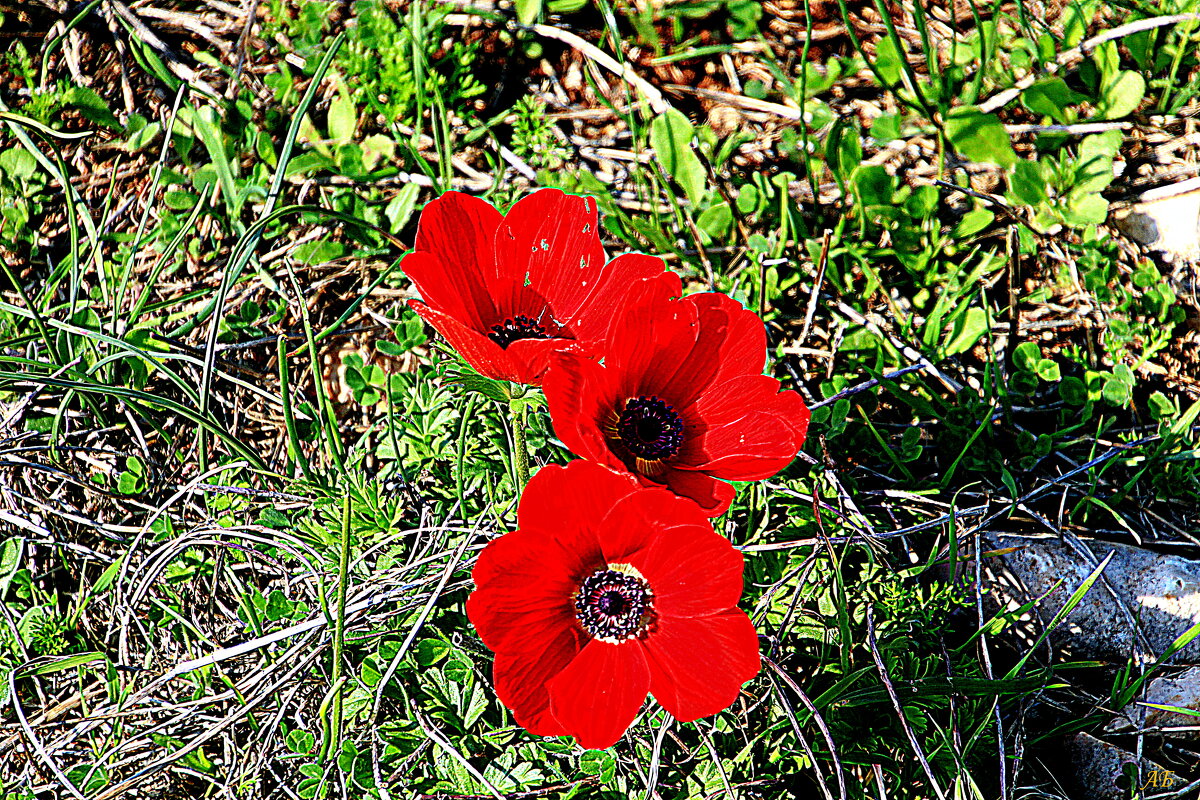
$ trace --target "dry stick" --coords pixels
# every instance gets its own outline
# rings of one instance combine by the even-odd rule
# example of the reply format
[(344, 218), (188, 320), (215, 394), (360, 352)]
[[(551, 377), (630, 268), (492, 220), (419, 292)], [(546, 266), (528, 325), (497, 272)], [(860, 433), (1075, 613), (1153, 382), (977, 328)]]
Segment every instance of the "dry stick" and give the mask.
[[(986, 633), (984, 629), (985, 624), (983, 608), (982, 577), (982, 544), (979, 526), (973, 531), (975, 587), (977, 619), (980, 631), (980, 651), (985, 677), (989, 680), (995, 680)], [(1007, 765), (1004, 741), (1004, 727), (998, 699), (992, 707), (997, 727), (998, 761), (1000, 789), (1000, 800), (1007, 800), (1010, 796), (1007, 778)]]
[(646, 98), (655, 114), (661, 114), (672, 108), (660, 91), (635, 73), (631, 67), (622, 64), (596, 46), (573, 33), (543, 24), (537, 24), (530, 27), (533, 32), (543, 37), (553, 39), (564, 43), (578, 51), (585, 56), (617, 75), (640, 92)]
[(704, 727), (701, 720), (697, 720), (694, 724), (695, 729), (701, 737), (709, 753), (718, 772), (719, 777), (726, 795), (731, 800), (735, 800), (736, 796), (728, 778), (720, 757), (717, 751), (710, 735)]
[(82, 800), (87, 800), (84, 795), (79, 792), (50, 756), (30, 725), (22, 709), (17, 690), (10, 691), (13, 708), (30, 744), (41, 759), (58, 780), (59, 784), (73, 796)]
[[(149, 777), (197, 749), (205, 742), (232, 726), (242, 718), (250, 714), (258, 704), (283, 686), (293, 681), (296, 674), (309, 666), (316, 658), (320, 651), (313, 648), (306, 657), (294, 659), (293, 665), (284, 675), (255, 696), (246, 698), (243, 704), (231, 715), (205, 731), (180, 748), (152, 762), (124, 781), (91, 800), (113, 800), (127, 796), (127, 791), (143, 779)], [(132, 701), (148, 693), (151, 688), (157, 688), (158, 680), (128, 699)], [(289, 659), (298, 655), (301, 648), (297, 646), (284, 655)], [(307, 640), (299, 644), (310, 647)]]
[(766, 114), (793, 121), (807, 121), (811, 119), (812, 114), (796, 107), (765, 101), (727, 92), (674, 84), (668, 84), (665, 88), (676, 92), (691, 94), (707, 99), (720, 102), (737, 109)]
[(401, 661), (414, 641), (458, 565), (469, 543), (473, 540), (478, 529), (477, 525), (464, 537), (463, 541), (448, 561), (436, 585), (431, 592), (430, 597), (422, 609), (378, 684), (381, 688), (375, 699), (371, 711), (370, 719), (373, 720), (378, 716), (383, 697), (383, 690), (399, 667)]
[(904, 712), (886, 669), (877, 645), (873, 615), (873, 607), (868, 605), (866, 616), (868, 639), (868, 643), (879, 674), (896, 712), (900, 723), (913, 750), (927, 777), (934, 792), (940, 800), (945, 800), (945, 796), (933, 773), (930, 765), (905, 717)]
[(463, 767), (468, 772), (498, 800), (505, 800), (504, 796), (486, 779), (482, 773), (455, 748), (451, 742), (447, 739), (413, 706), (411, 710), (414, 718), (427, 736), (431, 740), (446, 753)]
[(805, 321), (798, 342), (802, 343), (807, 340), (814, 318), (821, 287), (826, 273), (831, 243), (831, 230), (825, 229), (822, 236), (822, 244), (818, 264), (818, 270), (806, 311)]
[(152, 29), (147, 26), (135, 12), (119, 0), (106, 0), (106, 5), (129, 24), (144, 43), (154, 49), (162, 59), (165, 65), (181, 80), (190, 86), (214, 99), (220, 99), (220, 95), (192, 69), (182, 62), (174, 52)]
[[(821, 793), (826, 796), (826, 800), (833, 800), (833, 796), (826, 784), (826, 777), (817, 761), (816, 753), (812, 752), (812, 747), (796, 719), (796, 715), (781, 686), (773, 680), (776, 695), (779, 699), (779, 704), (784, 706), (784, 714), (792, 727), (792, 731), (800, 741), (800, 747), (804, 747), (804, 754), (809, 757), (809, 762), (817, 777), (817, 786), (821, 786)], [(763, 662), (798, 692), (799, 687), (776, 663), (766, 656), (760, 656)], [(833, 741), (827, 738), (826, 741), (829, 746), (829, 752), (838, 771), (838, 784), (842, 787), (841, 766), (833, 747)], [(845, 800), (846, 796), (845, 791), (841, 793), (841, 799)]]
[(839, 400), (878, 386), (884, 380), (891, 380), (907, 374), (925, 369), (925, 364), (915, 364), (886, 373), (877, 379), (873, 378), (845, 389), (829, 397), (810, 405), (810, 411), (833, 403)]
[(653, 746), (647, 781), (646, 793), (643, 800), (649, 800), (653, 797), (659, 797), (655, 791), (659, 779), (661, 754), (663, 742), (674, 721), (673, 716), (664, 710), (664, 716)]
[(963, 388), (961, 384), (945, 375), (930, 361), (926, 357), (894, 335), (881, 329), (876, 323), (865, 317), (856, 310), (842, 302), (838, 302), (837, 309), (856, 324), (864, 326), (879, 338), (885, 338), (908, 359), (922, 366), (942, 383), (946, 388), (955, 393), (960, 392)]
[(1090, 52), (1103, 43), (1137, 33), (1187, 21), (1200, 20), (1200, 13), (1186, 13), (1145, 19), (1119, 26), (1082, 42), (1076, 47), (1059, 54), (1053, 63), (1049, 64), (1043, 72), (1033, 72), (1021, 79), (1012, 87), (997, 94), (988, 100), (978, 105), (980, 113), (991, 113), (1006, 105), (1039, 80), (1049, 75), (1054, 75), (1061, 69), (1071, 69)]
[(846, 800), (846, 789), (844, 779), (844, 770), (837, 753), (832, 735), (826, 723), (806, 694), (792, 680), (789, 675), (783, 674), (783, 678), (795, 692), (812, 716), (822, 733), (830, 750), (830, 754), (835, 766), (835, 774), (839, 787), (839, 796), (842, 800)]
[[(1103, 454), (1056, 478), (1050, 480), (1038, 487), (1031, 490), (1017, 499), (1013, 505), (1017, 507), (1044, 493), (1054, 486), (1059, 485), (1071, 477), (1091, 469), (1120, 454), (1135, 449), (1151, 442), (1158, 441), (1161, 437), (1154, 435), (1131, 443), (1114, 445)], [(976, 528), (982, 529), (1009, 511), (1005, 503), (1006, 508), (992, 514), (980, 522)]]

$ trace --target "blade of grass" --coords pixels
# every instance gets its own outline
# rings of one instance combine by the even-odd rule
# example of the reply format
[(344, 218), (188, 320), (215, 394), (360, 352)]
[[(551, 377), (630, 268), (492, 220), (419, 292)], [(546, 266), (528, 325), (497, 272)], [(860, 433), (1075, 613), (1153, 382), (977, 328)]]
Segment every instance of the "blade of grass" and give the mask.
[[(216, 355), (219, 324), (230, 289), (254, 254), (264, 226), (255, 224), (240, 239), (220, 282), (214, 302), (212, 318), (206, 343), (205, 368), (201, 373), (200, 390), (200, 413), (207, 416), (211, 398), (211, 377)], [(335, 36), (312, 78), (297, 108), (282, 144), (274, 177), (259, 220), (264, 220), (270, 217), (279, 198), (286, 175), (286, 171), (301, 123), (316, 96), (317, 90), (346, 36), (345, 30)], [(199, 470), (206, 471), (208, 460), (206, 435), (203, 429), (197, 433)], [(312, 366), (316, 370), (318, 361)]]

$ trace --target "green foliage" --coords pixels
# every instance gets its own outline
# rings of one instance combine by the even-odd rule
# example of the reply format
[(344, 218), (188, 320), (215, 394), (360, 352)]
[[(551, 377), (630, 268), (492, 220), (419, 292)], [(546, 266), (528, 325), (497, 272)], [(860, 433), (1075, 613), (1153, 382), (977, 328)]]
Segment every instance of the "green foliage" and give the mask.
[[(102, 126), (112, 153), (153, 166), (130, 206), (103, 207), (88, 193), (70, 217), (56, 178), (15, 138), (0, 153), (0, 244), (21, 266), (0, 310), (0, 394), (20, 436), (12, 464), (47, 453), (44, 479), (73, 478), (53, 501), (95, 491), (100, 502), (36, 520), (60, 539), (10, 537), (0, 544), (0, 696), (32, 704), (88, 687), (86, 701), (114, 722), (60, 764), (68, 782), (88, 796), (124, 780), (128, 750), (178, 757), (166, 773), (222, 783), (229, 753), (189, 745), (198, 726), (226, 712), (232, 736), (248, 731), (284, 792), (303, 797), (490, 794), (612, 798), (644, 795), (652, 766), (664, 798), (783, 792), (838, 795), (833, 753), (846, 770), (847, 797), (933, 795), (908, 736), (954, 796), (988, 796), (999, 742), (994, 720), (1042, 703), (1057, 665), (1017, 678), (988, 678), (973, 648), (980, 626), (962, 585), (937, 577), (947, 558), (969, 561), (964, 520), (947, 513), (979, 501), (994, 515), (1024, 497), (1020, 511), (1067, 526), (1124, 526), (1160, 499), (1186, 509), (1200, 502), (1199, 407), (1147, 367), (1179, 341), (1190, 301), (1164, 269), (1127, 256), (1098, 230), (1124, 144), (1120, 133), (1013, 132), (1012, 122), (1062, 126), (1176, 112), (1197, 93), (1196, 24), (1147, 30), (1091, 50), (1077, 71), (1046, 66), (1095, 29), (1099, 2), (1072, 3), (1056, 23), (1061, 42), (1005, 5), (959, 21), (954, 41), (934, 38), (922, 4), (839, 54), (776, 59), (774, 8), (751, 2), (604, 3), (569, 24), (652, 81), (660, 67), (742, 67), (742, 94), (772, 104), (774, 119), (721, 134), (684, 92), (666, 91), (676, 109), (652, 116), (639, 102), (613, 102), (617, 146), (631, 150), (610, 185), (577, 162), (535, 95), (491, 109), (494, 60), (541, 47), (528, 25), (582, 10), (578, 0), (522, 1), (478, 37), (463, 37), (451, 3), (267, 1), (253, 67), (222, 101), (188, 98), (172, 121), (153, 103), (117, 122), (118, 97), (42, 71), (57, 62), (18, 39), (5, 57), (26, 117), (54, 129)], [(540, 393), (483, 377), (432, 347), (423, 320), (402, 304), (409, 282), (385, 266), (411, 240), (421, 205), (493, 160), (501, 124), (512, 124), (508, 146), (548, 183), (597, 197), (610, 253), (635, 249), (662, 254), (695, 291), (709, 285), (764, 314), (775, 373), (815, 404), (806, 459), (766, 483), (740, 487), (735, 507), (715, 524), (746, 552), (745, 599), (770, 662), (729, 710), (691, 724), (669, 723), (653, 704), (616, 747), (599, 753), (523, 732), (493, 693), (490, 654), (471, 633), (464, 607), (474, 555), (487, 538), (515, 527), (510, 407), (524, 412), (536, 465), (565, 462)], [(240, 644), (254, 647), (171, 679), (185, 723), (144, 732), (138, 692), (163, 669)], [(353, 353), (321, 364), (334, 338), (361, 321), (380, 359)], [(337, 685), (330, 647), (340, 588), (358, 608), (347, 617)], [(217, 311), (212, 278), (238, 253), (252, 254)], [(202, 415), (195, 385), (214, 328), (212, 403)], [(312, 81), (337, 21), (348, 37), (322, 81)], [(336, 408), (324, 395), (326, 371), (342, 374), (352, 402)], [(899, 139), (922, 158), (921, 170), (877, 155)], [(1044, 75), (1004, 106), (987, 102), (1029, 74)], [(1003, 635), (1032, 605), (986, 623), (987, 635)], [(274, 186), (286, 211), (254, 228)], [(1125, 12), (1132, 19), (1194, 8), (1189, 2)], [(198, 470), (198, 430), (220, 434)], [(1086, 304), (1089, 327), (1039, 324), (1061, 323)], [(492, 188), (493, 201), (525, 191), (521, 182)], [(147, 61), (140, 79), (172, 81)], [(86, 446), (78, 477), (69, 471), (73, 452)], [(299, 340), (311, 326), (315, 361)], [(30, 799), (11, 786), (2, 800)]]
[(555, 134), (554, 124), (547, 118), (545, 103), (530, 94), (519, 99), (513, 109), (516, 116), (513, 126), (511, 146), (514, 153), (536, 170), (555, 170), (562, 167), (569, 153)]

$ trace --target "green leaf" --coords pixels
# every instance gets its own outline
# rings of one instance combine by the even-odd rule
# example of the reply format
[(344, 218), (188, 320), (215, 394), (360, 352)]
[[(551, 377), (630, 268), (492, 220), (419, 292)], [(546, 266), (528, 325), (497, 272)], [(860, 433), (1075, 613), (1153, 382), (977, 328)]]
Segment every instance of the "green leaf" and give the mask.
[(1060, 380), (1061, 376), (1060, 370), (1058, 364), (1051, 359), (1041, 358), (1035, 368), (1036, 374), (1043, 380), (1049, 382), (1056, 382)]
[(388, 221), (391, 233), (398, 234), (407, 223), (413, 212), (421, 189), (415, 182), (404, 185), (388, 203), (384, 211), (384, 215)]
[(0, 543), (0, 598), (6, 595), (7, 589), (20, 565), (25, 540), (17, 536), (10, 536)]
[(1013, 352), (1013, 363), (1016, 368), (1032, 372), (1035, 370), (1042, 357), (1040, 347), (1036, 342), (1026, 341), (1017, 346)]
[(1082, 227), (1091, 224), (1103, 223), (1107, 218), (1109, 203), (1100, 194), (1091, 193), (1069, 198), (1070, 204), (1062, 216), (1064, 222), (1070, 225)]
[(451, 644), (441, 639), (431, 638), (423, 640), (417, 644), (414, 650), (414, 657), (418, 665), (425, 667), (435, 664), (448, 654), (451, 648)]
[(873, 121), (870, 128), (870, 136), (880, 145), (900, 138), (901, 134), (900, 117), (896, 114), (883, 114)]
[(357, 125), (357, 113), (354, 102), (345, 88), (341, 87), (339, 91), (331, 101), (328, 116), (329, 139), (338, 145), (348, 143), (353, 139)]
[(1152, 418), (1157, 421), (1174, 416), (1177, 412), (1176, 406), (1166, 395), (1161, 392), (1154, 392), (1148, 399)]
[(516, 0), (515, 5), (518, 21), (523, 25), (530, 25), (538, 19), (542, 8), (542, 0)]
[(448, 660), (443, 669), (445, 676), (450, 682), (458, 684), (463, 684), (470, 680), (473, 673), (473, 665), (465, 657), (459, 656), (455, 656)]
[(1033, 113), (1050, 117), (1055, 123), (1066, 124), (1074, 122), (1074, 113), (1068, 111), (1068, 107), (1090, 100), (1087, 96), (1075, 92), (1068, 87), (1064, 80), (1058, 77), (1050, 77), (1039, 81), (1024, 92), (1021, 97), (1022, 104)]
[(65, 105), (72, 106), (79, 110), (81, 114), (92, 122), (117, 130), (122, 130), (122, 126), (113, 114), (105, 100), (92, 89), (80, 86), (73, 86), (63, 94), (63, 101)]
[(290, 616), (293, 607), (281, 590), (275, 589), (271, 593), (268, 599), (264, 613), (267, 619), (273, 622)]
[(904, 56), (897, 49), (892, 39), (884, 37), (879, 40), (876, 49), (876, 59), (875, 66), (888, 87), (896, 86), (900, 81), (903, 68), (902, 64)]
[(1145, 97), (1146, 89), (1146, 81), (1142, 75), (1133, 71), (1120, 71), (1110, 84), (1102, 85), (1101, 94), (1096, 104), (1096, 118), (1101, 119), (1118, 119), (1126, 116), (1135, 111)]
[(118, 480), (118, 490), (121, 494), (128, 495), (138, 494), (141, 490), (141, 481), (139, 477), (126, 471), (120, 473)]
[(67, 779), (82, 792), (88, 794), (98, 791), (109, 783), (109, 773), (102, 765), (84, 764), (73, 768), (66, 773)]
[(1063, 401), (1069, 405), (1078, 406), (1082, 406), (1087, 402), (1088, 396), (1086, 387), (1082, 380), (1076, 377), (1070, 376), (1063, 379), (1058, 387), (1059, 394)]
[(899, 188), (899, 177), (888, 173), (887, 168), (881, 165), (864, 165), (855, 171), (853, 183), (857, 194), (863, 206), (882, 205), (890, 205), (895, 202), (895, 196)]
[(690, 146), (695, 131), (687, 117), (676, 109), (669, 109), (651, 122), (650, 143), (666, 171), (683, 189), (692, 207), (698, 207), (706, 194), (705, 184), (706, 176), (704, 166)]
[(1114, 366), (1113, 373), (1113, 377), (1125, 384), (1131, 388), (1135, 385), (1135, 377), (1133, 371), (1127, 364), (1119, 363)]
[(301, 263), (311, 265), (326, 263), (342, 256), (345, 251), (345, 245), (322, 238), (315, 241), (306, 242), (297, 247), (294, 253), (295, 259)]
[(726, 0), (726, 9), (729, 16), (729, 21), (727, 27), (731, 35), (735, 40), (742, 41), (754, 38), (759, 32), (758, 24), (763, 14), (762, 4), (760, 0)]
[(1105, 381), (1103, 386), (1102, 395), (1105, 401), (1115, 406), (1124, 406), (1128, 404), (1132, 398), (1131, 385), (1124, 382), (1114, 376), (1110, 376)]
[(983, 208), (976, 208), (966, 213), (956, 225), (952, 233), (954, 239), (963, 239), (972, 236), (985, 228), (993, 222), (995, 216), (993, 211)]
[(18, 678), (36, 675), (42, 676), (75, 669), (86, 664), (98, 662), (107, 662), (107, 657), (102, 653), (94, 651), (75, 654), (55, 659), (46, 663), (30, 664), (21, 669), (14, 672), (14, 676)]
[(862, 148), (857, 128), (845, 118), (839, 118), (834, 124), (826, 138), (825, 147), (826, 163), (832, 173), (843, 183), (847, 181), (862, 162)]
[(511, 393), (506, 382), (485, 377), (476, 373), (463, 373), (455, 376), (449, 376), (444, 380), (447, 384), (464, 386), (465, 391), (481, 394), (490, 399), (503, 403), (508, 403), (511, 398)]
[(952, 329), (951, 338), (946, 347), (946, 355), (951, 356), (964, 352), (974, 346), (982, 337), (988, 328), (987, 314), (982, 308), (971, 308), (956, 320)]
[(606, 750), (587, 750), (580, 756), (579, 767), (581, 772), (590, 775), (599, 775), (604, 772), (607, 765), (611, 764), (614, 760), (612, 755)]
[(285, 738), (285, 745), (291, 753), (303, 754), (311, 751), (315, 743), (315, 737), (309, 732), (302, 730), (294, 730), (289, 732)]
[[(382, 162), (390, 161), (394, 156), (396, 144), (391, 137), (381, 134), (372, 134), (364, 139), (361, 145), (361, 160), (364, 170), (368, 172), (373, 170)], [(416, 188), (413, 183), (407, 185)]]
[(1020, 160), (1015, 163), (1009, 177), (1009, 190), (1006, 196), (1014, 204), (1024, 206), (1037, 206), (1049, 200), (1047, 167), (1043, 162)]
[(973, 107), (968, 106), (954, 109), (945, 123), (946, 132), (955, 149), (966, 158), (974, 162), (991, 163), (1007, 168), (1013, 166), (1017, 160), (1008, 135), (998, 117), (993, 114), (983, 114)]
[(728, 236), (732, 228), (733, 215), (728, 203), (720, 203), (707, 208), (696, 220), (698, 228), (714, 241), (721, 240)]

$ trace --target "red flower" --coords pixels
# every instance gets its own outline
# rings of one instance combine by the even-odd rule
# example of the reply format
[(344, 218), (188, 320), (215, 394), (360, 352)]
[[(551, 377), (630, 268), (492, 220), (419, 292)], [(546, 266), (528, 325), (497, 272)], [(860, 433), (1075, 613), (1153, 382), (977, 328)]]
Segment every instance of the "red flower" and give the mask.
[(722, 293), (701, 293), (678, 299), (682, 283), (672, 272), (630, 288), (630, 299), (603, 346), (604, 365), (574, 353), (556, 353), (543, 385), (553, 425), (560, 440), (577, 455), (634, 473), (644, 486), (661, 485), (696, 501), (710, 517), (726, 511), (736, 493), (724, 480), (757, 480), (769, 477), (790, 463), (803, 444), (811, 413), (798, 393), (780, 390), (779, 381), (762, 374), (766, 353), (765, 329), (758, 317)]
[(538, 735), (574, 735), (584, 748), (610, 747), (633, 722), (649, 691), (672, 716), (685, 722), (714, 714), (732, 704), (744, 683), (756, 675), (760, 667), (755, 629), (746, 614), (735, 607), (742, 590), (742, 556), (711, 525), (695, 505), (661, 490), (640, 488), (634, 480), (591, 462), (575, 461), (566, 467), (546, 466), (527, 485), (518, 510), (519, 529), (489, 542), (472, 572), (477, 589), (467, 601), (467, 613), (486, 645), (495, 651), (494, 680), (497, 694), (521, 726)]
[(664, 272), (662, 260), (642, 254), (624, 254), (605, 265), (594, 200), (547, 188), (523, 198), (504, 217), (486, 201), (459, 192), (448, 192), (426, 205), (420, 218), (414, 251), (404, 257), (401, 266), (425, 302), (410, 301), (410, 305), (480, 373), (492, 378), (539, 385), (551, 352), (578, 342), (589, 352), (591, 343), (602, 338), (625, 288), (632, 282)]

